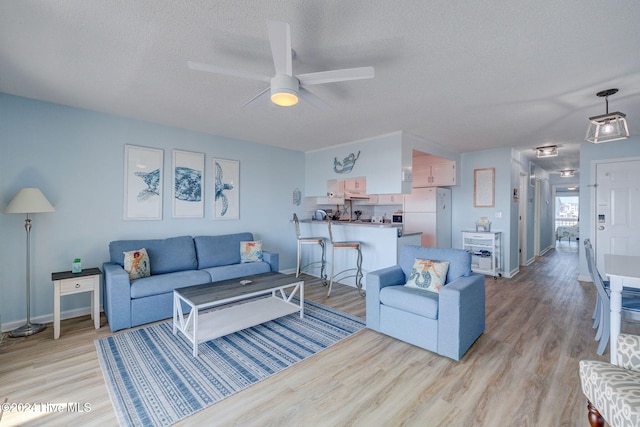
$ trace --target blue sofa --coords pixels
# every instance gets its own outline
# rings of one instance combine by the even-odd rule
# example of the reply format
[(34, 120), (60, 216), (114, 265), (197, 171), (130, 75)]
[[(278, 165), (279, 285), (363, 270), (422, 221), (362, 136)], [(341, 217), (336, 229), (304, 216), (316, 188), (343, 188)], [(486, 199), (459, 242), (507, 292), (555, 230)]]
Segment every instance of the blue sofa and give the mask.
[[(253, 241), (253, 234), (248, 232), (218, 236), (185, 236), (163, 239), (131, 240), (112, 241), (109, 245), (110, 261), (103, 264), (104, 281), (103, 286), (103, 307), (112, 332), (171, 317), (173, 316), (173, 289), (273, 271), (279, 271), (279, 257), (277, 253), (263, 251), (263, 262), (241, 263), (240, 241)], [(150, 276), (130, 281), (128, 273), (123, 268), (124, 252), (137, 250), (145, 247), (148, 254), (151, 272)]]
[[(485, 329), (485, 276), (471, 272), (471, 256), (468, 252), (458, 249), (445, 249), (406, 245), (400, 248), (400, 265), (394, 266), (368, 273), (366, 283), (366, 327), (455, 360), (459, 360)], [(432, 260), (449, 261), (449, 267), (444, 285), (438, 293), (403, 286), (410, 274), (416, 258)]]

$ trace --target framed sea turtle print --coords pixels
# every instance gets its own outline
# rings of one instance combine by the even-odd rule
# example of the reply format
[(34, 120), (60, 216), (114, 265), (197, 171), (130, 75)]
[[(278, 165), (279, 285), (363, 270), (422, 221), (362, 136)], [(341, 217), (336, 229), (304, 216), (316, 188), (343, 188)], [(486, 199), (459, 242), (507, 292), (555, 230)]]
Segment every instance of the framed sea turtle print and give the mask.
[(233, 160), (213, 158), (214, 192), (214, 219), (218, 220), (229, 219), (239, 219), (239, 161)]
[(163, 168), (163, 150), (129, 145), (125, 145), (124, 162), (124, 220), (162, 220)]
[(205, 157), (204, 153), (200, 153), (177, 150), (172, 150), (172, 216), (176, 218), (202, 218), (204, 214), (203, 190), (204, 162)]

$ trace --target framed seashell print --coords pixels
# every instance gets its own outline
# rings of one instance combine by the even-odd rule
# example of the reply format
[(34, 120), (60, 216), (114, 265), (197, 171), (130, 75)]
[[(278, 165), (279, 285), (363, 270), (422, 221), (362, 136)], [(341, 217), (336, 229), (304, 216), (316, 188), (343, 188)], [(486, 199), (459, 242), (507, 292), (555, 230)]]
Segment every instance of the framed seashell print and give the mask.
[(125, 145), (124, 160), (124, 220), (162, 220), (162, 213), (163, 153), (163, 149), (158, 149), (129, 145)]
[(239, 219), (239, 161), (215, 158), (213, 159), (214, 181), (214, 219)]
[(172, 216), (176, 218), (202, 218), (204, 214), (203, 187), (204, 167), (205, 153), (200, 153), (177, 150), (172, 150)]

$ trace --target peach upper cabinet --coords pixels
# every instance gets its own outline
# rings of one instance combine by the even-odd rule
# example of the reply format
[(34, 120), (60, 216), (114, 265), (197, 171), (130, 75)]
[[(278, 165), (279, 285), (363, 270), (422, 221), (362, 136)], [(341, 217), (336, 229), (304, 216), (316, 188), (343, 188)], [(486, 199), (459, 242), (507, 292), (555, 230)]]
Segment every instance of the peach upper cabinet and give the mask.
[(456, 162), (416, 151), (414, 151), (412, 160), (413, 182), (412, 187), (415, 188), (427, 187), (448, 186), (456, 185)]

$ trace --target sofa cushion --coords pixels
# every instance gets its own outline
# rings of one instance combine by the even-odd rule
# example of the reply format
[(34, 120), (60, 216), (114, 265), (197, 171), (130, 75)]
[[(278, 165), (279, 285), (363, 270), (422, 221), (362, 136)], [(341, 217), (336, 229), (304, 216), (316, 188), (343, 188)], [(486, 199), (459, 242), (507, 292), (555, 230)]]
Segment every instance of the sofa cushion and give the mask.
[(417, 258), (414, 262), (413, 268), (405, 286), (438, 293), (445, 282), (447, 271), (448, 271), (449, 263), (445, 261), (438, 261), (426, 260)]
[(194, 240), (198, 258), (198, 269), (203, 269), (213, 267), (236, 264), (240, 264), (241, 260), (240, 251), (240, 241), (252, 241), (253, 237), (252, 233), (246, 232), (226, 235), (212, 236), (196, 236)]
[(224, 266), (209, 268), (202, 270), (208, 272), (213, 282), (223, 280), (242, 277), (255, 274), (265, 273), (271, 271), (271, 265), (265, 262), (257, 262), (253, 263), (247, 263), (235, 264)]
[(438, 294), (433, 292), (425, 292), (420, 289), (398, 285), (396, 286), (386, 286), (380, 290), (380, 304), (404, 311), (416, 314), (427, 318), (438, 319), (438, 303), (439, 301)]
[(171, 292), (175, 289), (190, 286), (203, 284), (211, 282), (210, 276), (207, 272), (198, 270), (189, 270), (187, 271), (181, 271), (146, 277), (135, 280), (131, 283), (131, 298), (133, 299)]
[(145, 248), (149, 257), (152, 275), (168, 273), (187, 270), (192, 270), (197, 268), (197, 261), (195, 247), (191, 235), (164, 239), (124, 240), (114, 241), (109, 244), (110, 258), (111, 262), (124, 267), (124, 252)]
[(136, 279), (150, 276), (150, 263), (148, 255), (145, 248), (141, 248), (141, 249), (133, 251), (124, 252), (124, 269), (129, 275), (130, 280), (134, 280)]

